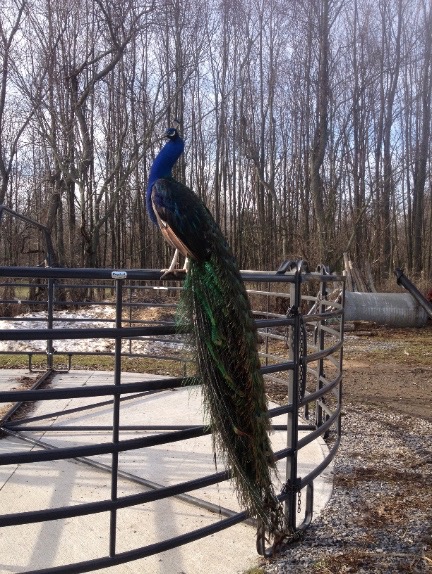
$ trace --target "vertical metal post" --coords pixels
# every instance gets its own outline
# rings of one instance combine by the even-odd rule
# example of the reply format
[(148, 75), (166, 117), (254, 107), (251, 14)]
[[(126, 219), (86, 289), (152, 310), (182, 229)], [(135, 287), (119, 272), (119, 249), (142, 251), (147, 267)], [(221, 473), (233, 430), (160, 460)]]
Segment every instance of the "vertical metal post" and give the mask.
[[(269, 363), (269, 335), (270, 329), (267, 327), (265, 330), (266, 335), (265, 338), (265, 365), (267, 366)], [(267, 293), (266, 297), (266, 307), (267, 317), (269, 316), (268, 314), (270, 311), (270, 297)], [(268, 294), (270, 291), (271, 287), (270, 283), (267, 283), (266, 288)]]
[(297, 474), (298, 419), (298, 388), (299, 366), (299, 318), (300, 294), (301, 270), (297, 270), (295, 278), (295, 282), (290, 285), (290, 301), (291, 313), (294, 319), (294, 325), (290, 325), (289, 330), (289, 359), (294, 362), (294, 369), (288, 372), (288, 404), (292, 404), (293, 408), (287, 415), (287, 447), (293, 451), (287, 458), (286, 465), (286, 474), (288, 490), (288, 496), (285, 503), (285, 513), (286, 527), (295, 532), (296, 526)]
[[(344, 337), (344, 318), (345, 296), (345, 281), (342, 284), (342, 294), (341, 303), (342, 313), (340, 318), (339, 331), (339, 338), (343, 343)], [(339, 382), (338, 397), (338, 406), (339, 414), (337, 422), (337, 435), (340, 440), (340, 438), (342, 433), (341, 422), (342, 391), (342, 382)], [(343, 370), (343, 345), (339, 352), (339, 374), (341, 374)]]
[[(115, 281), (115, 291), (116, 301), (115, 306), (116, 310), (115, 327), (122, 328), (122, 294), (123, 280), (128, 275), (124, 272), (113, 272), (112, 276)], [(113, 445), (118, 444), (119, 440), (120, 408), (120, 395), (115, 393), (113, 401), (113, 424), (112, 439)], [(111, 502), (117, 500), (118, 494), (118, 472), (119, 452), (112, 452), (111, 483)], [(115, 353), (114, 376), (114, 383), (115, 387), (121, 386), (121, 359), (122, 337), (120, 336), (115, 338)], [(117, 509), (110, 510), (110, 531), (109, 554), (111, 558), (116, 555), (116, 538), (117, 516)]]
[[(321, 329), (323, 319), (319, 318), (317, 326), (317, 337), (318, 351), (323, 351), (325, 344), (325, 332)], [(320, 285), (318, 313), (321, 315), (325, 309), (322, 302), (326, 296), (326, 282), (321, 279)], [(317, 390), (321, 389), (323, 385), (322, 380), (324, 373), (324, 359), (320, 358), (318, 361), (317, 378)], [(320, 398), (316, 402), (316, 424), (319, 428), (323, 423), (323, 410), (320, 404)]]
[[(54, 297), (54, 279), (50, 278), (48, 280), (48, 290), (47, 313), (47, 328), (52, 330), (53, 326)], [(49, 339), (47, 342), (46, 355), (47, 353), (47, 369), (52, 371), (53, 367), (53, 351), (54, 349), (53, 344), (53, 340)]]
[[(132, 317), (133, 313), (132, 309), (133, 309), (132, 303), (133, 299), (132, 300), (133, 295), (132, 288), (131, 284), (129, 284), (129, 299), (128, 320), (128, 326), (131, 327), (132, 325)], [(132, 354), (132, 340), (133, 339), (129, 338), (128, 343), (128, 348), (129, 354)]]

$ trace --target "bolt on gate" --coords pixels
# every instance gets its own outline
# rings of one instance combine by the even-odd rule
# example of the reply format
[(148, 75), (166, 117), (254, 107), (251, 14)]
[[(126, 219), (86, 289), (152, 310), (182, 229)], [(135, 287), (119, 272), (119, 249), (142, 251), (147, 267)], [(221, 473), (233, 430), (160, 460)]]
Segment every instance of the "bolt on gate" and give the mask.
[[(182, 389), (193, 372), (187, 344), (175, 328), (175, 310), (181, 283), (160, 279), (160, 272), (153, 270), (128, 270), (0, 267), (0, 355), (24, 358), (30, 372), (39, 376), (31, 389), (0, 389), (0, 470), (19, 465), (20, 473), (39, 463), (53, 464), (66, 460), (96, 468), (108, 477), (109, 495), (94, 500), (26, 509), (18, 505), (0, 513), (1, 534), (14, 536), (15, 527), (107, 514), (107, 546), (105, 555), (58, 563), (52, 562), (35, 572), (86, 572), (121, 564), (168, 550), (215, 533), (249, 519), (245, 511), (222, 508), (219, 504), (189, 494), (198, 489), (229, 481), (229, 471), (215, 468), (215, 472), (166, 486), (124, 468), (123, 456), (133, 456), (136, 468), (145, 468), (148, 449), (208, 435), (212, 430), (204, 424), (173, 423), (166, 420), (148, 422), (144, 413), (139, 425), (122, 425), (122, 412), (133, 403), (152, 400), (166, 390)], [(275, 431), (282, 431), (286, 437), (285, 445), (275, 453), (284, 468), (280, 498), (284, 501), (287, 526), (295, 533), (307, 528), (313, 517), (314, 480), (331, 464), (340, 442), (341, 423), (344, 278), (330, 273), (321, 265), (312, 273), (300, 262), (287, 261), (275, 272), (243, 271), (242, 275), (247, 287), (260, 337), (260, 358), (268, 392), (279, 403), (268, 411), (272, 419), (284, 417), (283, 424), (273, 424)], [(119, 513), (123, 510), (172, 497), (213, 512), (218, 519), (200, 528), (166, 539), (124, 550), (118, 545)], [(318, 438), (326, 438), (328, 447), (324, 458), (303, 476), (299, 476), (299, 453)], [(102, 364), (108, 370), (105, 379), (94, 384), (74, 385), (75, 367), (95, 369)], [(94, 412), (109, 409), (111, 424), (102, 425), (85, 414)], [(75, 426), (61, 421), (69, 413), (83, 415)], [(125, 372), (131, 369), (146, 374), (128, 383)], [(125, 483), (132, 483), (139, 488), (131, 494), (123, 494)], [(50, 405), (62, 400), (62, 410), (54, 411)], [(267, 555), (262, 541), (257, 542), (258, 553)], [(52, 385), (53, 377), (61, 373), (62, 384)], [(111, 439), (101, 441), (100, 436), (108, 432)], [(86, 440), (76, 443), (76, 436), (84, 436)], [(124, 438), (126, 432), (134, 433), (133, 438)], [(4, 445), (13, 440), (13, 449)]]

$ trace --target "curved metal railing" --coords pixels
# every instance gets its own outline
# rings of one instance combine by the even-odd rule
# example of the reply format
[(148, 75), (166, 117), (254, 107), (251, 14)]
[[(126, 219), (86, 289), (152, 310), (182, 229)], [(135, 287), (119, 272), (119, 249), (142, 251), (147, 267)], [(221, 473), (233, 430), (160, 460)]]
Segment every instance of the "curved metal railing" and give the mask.
[[(42, 309), (44, 328), (5, 329), (7, 317), (0, 318), (0, 341), (21, 341), (20, 351), (0, 350), (1, 354), (28, 354), (30, 370), (34, 357), (46, 356), (44, 372), (33, 388), (26, 390), (0, 390), (0, 404), (12, 404), (0, 417), (0, 433), (38, 447), (36, 451), (25, 449), (0, 454), (0, 466), (70, 460), (96, 467), (110, 474), (111, 496), (107, 499), (70, 505), (0, 514), (0, 528), (12, 533), (16, 526), (109, 512), (109, 542), (106, 556), (59, 566), (48, 566), (36, 572), (85, 572), (117, 565), (165, 551), (209, 535), (248, 519), (247, 513), (221, 509), (188, 493), (230, 479), (228, 471), (217, 472), (170, 486), (155, 484), (119, 469), (119, 457), (122, 453), (207, 435), (211, 429), (201, 425), (137, 425), (130, 427), (120, 425), (120, 414), (125, 402), (149, 396), (162, 390), (179, 388), (185, 384), (190, 361), (186, 347), (174, 356), (168, 351), (157, 355), (134, 350), (134, 342), (155, 341), (162, 343), (178, 333), (174, 324), (166, 319), (157, 324), (133, 316), (129, 311), (160, 305), (163, 310), (175, 310), (176, 295), (181, 287), (178, 283), (165, 283), (170, 299), (153, 303), (149, 294), (161, 289), (160, 271), (144, 270), (114, 271), (110, 270), (0, 267), (0, 303)], [(286, 475), (280, 497), (285, 503), (286, 524), (293, 532), (307, 528), (313, 517), (313, 481), (330, 465), (339, 445), (340, 437), (344, 281), (342, 277), (328, 274), (323, 267), (316, 273), (306, 272), (301, 265), (290, 262), (275, 273), (242, 272), (249, 292), (261, 341), (260, 348), (262, 371), (269, 386), (283, 397), (281, 406), (271, 409), (269, 415), (273, 418), (282, 414), (286, 416), (286, 424), (274, 426), (279, 430), (286, 430), (287, 446), (275, 453), (278, 460), (286, 460)], [(117, 549), (117, 513), (122, 509), (173, 496), (223, 514), (224, 518), (213, 524), (155, 543), (124, 551)], [(77, 287), (63, 282), (71, 279), (78, 281), (81, 289), (113, 294), (109, 302), (114, 311), (110, 327), (79, 327), (80, 317), (73, 328), (59, 327), (58, 308), (68, 306), (64, 296), (58, 296), (61, 289)], [(49, 387), (50, 377), (60, 370), (69, 371), (75, 356), (113, 356), (113, 383), (84, 386)], [(176, 376), (127, 383), (122, 380), (123, 361), (136, 357), (175, 362), (179, 368)], [(95, 407), (95, 397), (99, 406), (112, 408), (111, 426), (44, 424), (50, 418)], [(111, 431), (111, 440), (67, 447), (55, 447), (45, 439), (51, 433), (98, 432)], [(304, 447), (319, 437), (328, 439), (329, 448), (322, 461), (305, 476), (298, 476), (298, 456)], [(114, 342), (111, 351), (56, 351), (55, 343), (64, 340), (93, 340), (97, 338)], [(48, 406), (42, 415), (32, 416), (32, 412), (19, 413), (19, 407), (25, 403), (49, 404), (58, 399), (84, 400), (84, 404), (54, 413)], [(126, 496), (118, 495), (119, 479), (131, 480), (150, 490)], [(46, 299), (33, 301), (23, 296), (28, 280), (38, 279)], [(1, 301), (2, 278), (7, 278), (7, 287), (11, 288), (11, 279), (19, 285), (20, 297)], [(120, 439), (120, 430), (132, 430), (144, 433), (151, 431), (156, 434), (129, 439)], [(306, 493), (302, 522), (298, 521), (299, 497), (304, 489)], [(30, 349), (30, 341), (46, 341), (45, 351)], [(110, 465), (93, 460), (95, 455), (111, 455)], [(98, 301), (78, 301), (74, 298), (74, 307), (94, 306)], [(69, 359), (66, 368), (55, 365), (64, 355)], [(43, 441), (31, 434), (35, 430), (46, 433)], [(265, 554), (265, 549), (258, 544), (259, 551)]]

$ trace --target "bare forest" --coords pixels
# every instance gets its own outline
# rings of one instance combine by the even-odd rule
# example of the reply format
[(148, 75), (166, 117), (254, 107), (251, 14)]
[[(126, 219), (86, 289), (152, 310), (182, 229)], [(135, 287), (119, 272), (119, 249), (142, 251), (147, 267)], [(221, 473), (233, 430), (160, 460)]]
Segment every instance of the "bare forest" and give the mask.
[[(204, 199), (226, 235), (243, 269), (276, 269), (284, 258), (304, 258), (313, 266), (321, 262), (340, 270), (346, 251), (360, 268), (369, 267), (377, 285), (383, 284), (397, 265), (426, 284), (432, 278), (432, 175), (431, 170), (432, 4), (427, 0), (121, 0), (1, 0), (0, 9), (0, 203), (46, 226), (51, 232), (59, 266), (160, 268), (168, 264), (168, 249), (147, 216), (144, 199), (149, 166), (160, 147), (163, 130), (177, 117), (186, 140), (186, 153), (176, 175)], [(0, 226), (0, 265), (38, 265), (44, 261), (43, 234), (5, 213)]]

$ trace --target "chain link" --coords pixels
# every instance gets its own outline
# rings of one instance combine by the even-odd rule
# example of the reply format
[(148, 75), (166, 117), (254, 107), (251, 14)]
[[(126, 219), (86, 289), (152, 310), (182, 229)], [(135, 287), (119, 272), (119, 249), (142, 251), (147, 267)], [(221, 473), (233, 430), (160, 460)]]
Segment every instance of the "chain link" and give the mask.
[[(294, 359), (298, 361), (299, 366), (298, 373), (298, 380), (296, 383), (298, 397), (299, 402), (304, 398), (306, 390), (306, 382), (307, 370), (304, 358), (307, 354), (307, 337), (305, 324), (301, 314), (296, 306), (291, 306), (287, 312), (287, 317), (292, 317), (299, 316), (300, 320), (299, 338), (298, 345), (298, 356)], [(294, 328), (290, 327), (288, 330), (286, 338), (288, 347), (292, 350), (294, 347), (294, 336), (295, 338)]]

